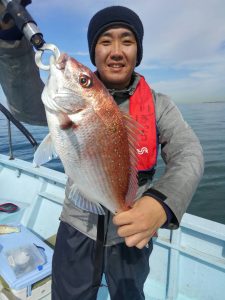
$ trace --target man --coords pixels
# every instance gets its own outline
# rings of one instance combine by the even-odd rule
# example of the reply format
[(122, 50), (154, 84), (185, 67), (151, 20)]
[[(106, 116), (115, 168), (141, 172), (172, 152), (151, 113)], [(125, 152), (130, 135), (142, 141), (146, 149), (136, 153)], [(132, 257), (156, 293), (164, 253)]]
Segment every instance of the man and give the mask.
[[(153, 110), (152, 126), (157, 134), (151, 143), (156, 146), (160, 145), (162, 156), (166, 164), (166, 170), (159, 180), (151, 183), (154, 172), (155, 159), (151, 163), (149, 169), (139, 169), (139, 188), (136, 202), (130, 210), (112, 216), (107, 210), (104, 219), (75, 207), (66, 196), (61, 217), (61, 222), (58, 232), (53, 261), (53, 271), (52, 300), (91, 300), (96, 298), (103, 271), (104, 272), (112, 300), (123, 299), (139, 300), (144, 299), (143, 285), (149, 272), (149, 257), (152, 250), (152, 237), (159, 227), (176, 229), (196, 189), (203, 172), (203, 163), (202, 150), (198, 140), (192, 130), (184, 120), (176, 106), (167, 96), (156, 93), (150, 89), (144, 79), (133, 70), (139, 65), (142, 59), (142, 43), (144, 31), (142, 23), (138, 15), (128, 8), (119, 6), (112, 6), (99, 11), (90, 21), (88, 31), (88, 42), (91, 61), (97, 68), (97, 75), (109, 90), (118, 105), (131, 112), (131, 100), (134, 95), (141, 104), (146, 99)], [(0, 46), (1, 83), (6, 95), (11, 109), (20, 120), (33, 124), (45, 124), (40, 96), (43, 85), (40, 80), (34, 64), (32, 50), (23, 37), (19, 36), (17, 41), (7, 41), (7, 32), (3, 31)], [(13, 56), (16, 71), (9, 68)], [(66, 189), (67, 196), (72, 183), (69, 178)], [(17, 74), (22, 74), (27, 83), (21, 81)], [(32, 109), (32, 103), (35, 107), (36, 113)], [(145, 98), (140, 100), (140, 94)], [(17, 86), (12, 84), (17, 81)]]

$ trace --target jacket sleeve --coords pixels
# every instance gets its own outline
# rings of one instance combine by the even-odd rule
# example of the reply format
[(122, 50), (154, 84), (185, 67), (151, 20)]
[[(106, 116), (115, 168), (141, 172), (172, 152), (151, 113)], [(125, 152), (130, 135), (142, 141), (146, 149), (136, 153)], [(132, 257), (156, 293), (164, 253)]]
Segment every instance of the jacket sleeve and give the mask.
[(7, 41), (0, 39), (0, 83), (7, 99), (8, 107), (17, 120), (34, 125), (47, 125), (46, 117), (44, 107), (41, 99), (41, 95), (44, 85), (40, 77), (39, 71), (34, 60), (34, 52), (32, 48), (28, 43), (24, 37), (22, 40), (11, 41)]
[(170, 209), (173, 213), (175, 218), (172, 218), (171, 222), (167, 227), (171, 229), (175, 229), (178, 227), (182, 217), (186, 211), (196, 189), (203, 174), (204, 167), (203, 152), (199, 140), (189, 125), (184, 120), (180, 112), (174, 103), (165, 95), (154, 93), (155, 97), (155, 102), (157, 125), (159, 133), (159, 143), (161, 146), (161, 155), (166, 165), (164, 174), (157, 180), (153, 183), (152, 190), (153, 194), (158, 195)]

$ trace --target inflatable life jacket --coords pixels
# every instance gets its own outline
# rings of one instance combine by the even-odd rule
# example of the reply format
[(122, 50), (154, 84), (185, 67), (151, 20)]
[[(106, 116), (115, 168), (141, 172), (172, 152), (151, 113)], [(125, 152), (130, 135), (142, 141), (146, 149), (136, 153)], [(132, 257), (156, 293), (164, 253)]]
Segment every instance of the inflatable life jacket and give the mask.
[(142, 125), (143, 129), (142, 130), (143, 134), (140, 134), (139, 139), (139, 147), (137, 150), (138, 158), (138, 162), (137, 169), (140, 171), (146, 171), (153, 170), (155, 165), (157, 161), (158, 145), (155, 109), (153, 95), (149, 85), (148, 85), (143, 76), (141, 76), (139, 82), (133, 95), (130, 96), (129, 107), (129, 113), (138, 123)]

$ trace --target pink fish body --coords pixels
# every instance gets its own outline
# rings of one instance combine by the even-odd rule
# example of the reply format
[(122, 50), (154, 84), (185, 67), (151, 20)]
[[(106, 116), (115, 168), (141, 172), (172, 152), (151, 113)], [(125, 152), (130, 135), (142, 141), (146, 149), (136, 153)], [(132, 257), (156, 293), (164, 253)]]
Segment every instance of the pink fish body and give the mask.
[(102, 205), (113, 213), (119, 210), (126, 210), (133, 202), (137, 191), (136, 164), (136, 125), (130, 118), (120, 111), (111, 95), (94, 73), (74, 59), (63, 54), (57, 63), (51, 62), (50, 75), (42, 95), (42, 99), (45, 106), (50, 134), (43, 142), (35, 154), (34, 161), (38, 166), (47, 161), (56, 152), (63, 164), (65, 172), (73, 183), (69, 198), (77, 207), (99, 214), (105, 214)]

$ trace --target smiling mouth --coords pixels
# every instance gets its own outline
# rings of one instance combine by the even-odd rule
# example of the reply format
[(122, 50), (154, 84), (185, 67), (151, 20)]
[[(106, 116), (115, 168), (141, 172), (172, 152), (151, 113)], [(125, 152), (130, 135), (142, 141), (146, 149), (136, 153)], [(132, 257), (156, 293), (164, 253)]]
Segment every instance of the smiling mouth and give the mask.
[(109, 67), (114, 69), (118, 69), (124, 67), (124, 64), (120, 64), (116, 63), (118, 64), (114, 63), (112, 64), (108, 64)]

